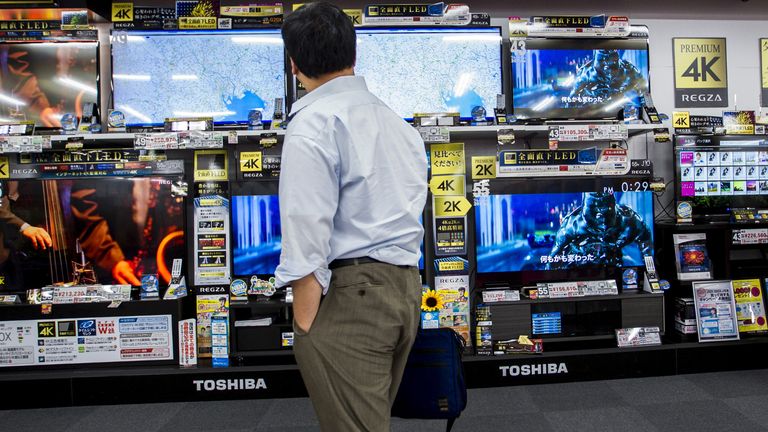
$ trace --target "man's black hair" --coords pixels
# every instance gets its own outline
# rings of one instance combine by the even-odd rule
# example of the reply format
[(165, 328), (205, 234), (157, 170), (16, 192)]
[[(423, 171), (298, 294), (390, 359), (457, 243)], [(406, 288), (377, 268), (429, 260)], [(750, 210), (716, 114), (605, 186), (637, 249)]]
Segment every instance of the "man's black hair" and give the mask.
[(322, 75), (340, 71), (354, 66), (356, 58), (356, 34), (352, 22), (342, 10), (337, 6), (327, 2), (315, 2), (306, 4), (286, 17), (282, 26), (282, 35), (286, 50), (300, 72), (310, 78), (316, 78)]

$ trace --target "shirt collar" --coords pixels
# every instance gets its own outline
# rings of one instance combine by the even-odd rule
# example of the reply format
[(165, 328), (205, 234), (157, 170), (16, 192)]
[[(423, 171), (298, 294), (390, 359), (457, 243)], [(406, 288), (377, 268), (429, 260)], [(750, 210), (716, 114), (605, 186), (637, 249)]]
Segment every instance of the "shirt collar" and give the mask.
[(342, 76), (333, 79), (323, 84), (299, 99), (292, 104), (291, 111), (288, 117), (292, 117), (302, 109), (323, 98), (336, 94), (351, 91), (367, 90), (365, 79), (361, 76)]

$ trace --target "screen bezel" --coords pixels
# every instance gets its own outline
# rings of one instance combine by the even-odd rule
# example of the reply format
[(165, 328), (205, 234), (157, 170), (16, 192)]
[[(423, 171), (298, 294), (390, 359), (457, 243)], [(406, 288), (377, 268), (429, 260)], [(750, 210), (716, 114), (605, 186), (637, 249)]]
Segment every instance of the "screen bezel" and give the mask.
[[(496, 272), (480, 272), (477, 267), (476, 215), (474, 210), (468, 213), (468, 243), (476, 246), (468, 248), (469, 259), (472, 264), (476, 287), (506, 286), (519, 287), (534, 285), (539, 282), (604, 280), (613, 279), (621, 282), (624, 271), (631, 268), (639, 269), (645, 266), (612, 267), (600, 265), (579, 268), (548, 270), (527, 270)], [(647, 182), (647, 179), (631, 178), (616, 176), (605, 176), (600, 178), (592, 177), (575, 177), (557, 183), (558, 187), (553, 189), (553, 182), (549, 179), (499, 178), (490, 180), (490, 189), (493, 195), (514, 195), (572, 193), (581, 193), (591, 191), (599, 191), (612, 186), (616, 192), (622, 192), (621, 188), (616, 186), (623, 183), (628, 184)], [(654, 232), (655, 222), (655, 217), (650, 220), (650, 231)], [(651, 214), (655, 214), (655, 201), (651, 200)], [(657, 243), (655, 232), (651, 244)], [(642, 192), (653, 193), (649, 190)]]
[[(241, 34), (245, 35), (274, 34), (280, 35), (280, 28), (258, 28), (260, 29), (212, 30), (134, 30), (120, 31), (121, 35), (129, 36), (150, 35), (177, 35), (190, 34), (194, 35), (217, 34)], [(110, 105), (112, 109), (116, 109), (114, 77), (114, 42), (110, 44), (111, 74), (109, 78), (110, 86)], [(284, 105), (288, 98), (289, 76), (288, 57), (283, 46), (283, 96)], [(243, 120), (227, 121), (214, 121), (214, 126), (240, 126), (249, 124), (247, 118)], [(164, 122), (140, 123), (127, 123), (126, 126), (131, 127), (159, 127), (164, 125)], [(173, 117), (172, 113), (168, 113), (167, 119)], [(113, 38), (115, 30), (111, 30), (110, 34)]]
[[(98, 39), (66, 40), (6, 40), (0, 41), (0, 44), (9, 45), (25, 45), (48, 44), (66, 44), (70, 43), (85, 44), (95, 44), (96, 74), (96, 78), (95, 82), (97, 94), (96, 94), (94, 103), (99, 107), (101, 103), (102, 92), (101, 83), (102, 85), (101, 69), (101, 54), (100, 56), (101, 43)], [(59, 127), (50, 127), (39, 124), (36, 120), (35, 125), (35, 131), (58, 131), (62, 129)]]
[[(606, 49), (628, 49), (645, 50), (648, 57), (648, 94), (652, 94), (650, 59), (650, 44), (648, 38), (526, 38), (526, 49), (542, 50), (543, 49), (557, 50), (579, 49), (583, 50)], [(511, 113), (522, 121), (538, 119), (545, 120), (593, 120), (616, 119), (618, 116), (588, 117), (577, 116), (579, 109), (575, 108), (564, 108), (550, 109), (537, 113), (533, 113), (531, 108), (518, 108), (515, 104), (514, 90), (515, 76), (515, 63), (510, 60), (509, 89), (511, 101)], [(622, 109), (618, 107), (617, 112)]]

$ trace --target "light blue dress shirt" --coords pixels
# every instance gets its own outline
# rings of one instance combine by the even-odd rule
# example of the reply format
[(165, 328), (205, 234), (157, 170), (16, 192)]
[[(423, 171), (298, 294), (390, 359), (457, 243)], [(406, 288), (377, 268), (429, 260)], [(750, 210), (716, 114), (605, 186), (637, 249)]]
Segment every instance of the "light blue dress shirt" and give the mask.
[(313, 273), (326, 293), (331, 279), (329, 263), (336, 259), (370, 257), (390, 264), (416, 266), (419, 260), (423, 229), (420, 221), (427, 195), (427, 164), (425, 150), (421, 135), (368, 90), (363, 77), (346, 76), (336, 78), (313, 90), (292, 105), (291, 118), (283, 145), (279, 192), (282, 238), (282, 252), (276, 274), (277, 286), (282, 286)]

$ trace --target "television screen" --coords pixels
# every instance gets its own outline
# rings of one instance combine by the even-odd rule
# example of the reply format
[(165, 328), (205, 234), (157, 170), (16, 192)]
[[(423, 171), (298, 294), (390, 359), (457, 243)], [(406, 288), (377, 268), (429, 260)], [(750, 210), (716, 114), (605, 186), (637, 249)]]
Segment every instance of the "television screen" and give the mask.
[(269, 120), (273, 115), (275, 98), (285, 98), (285, 68), (283, 42), (278, 28), (269, 30), (170, 32), (129, 32), (125, 42), (112, 44), (113, 70), (112, 74), (114, 107), (125, 113), (127, 124), (160, 124), (169, 117), (213, 117), (216, 123), (246, 122), (250, 110), (262, 110), (262, 119)]
[(71, 113), (81, 117), (84, 103), (98, 103), (98, 42), (41, 42), (37, 43), (0, 43), (0, 122), (33, 121), (38, 127), (59, 128), (62, 114)]
[(232, 213), (234, 242), (233, 265), (234, 274), (238, 276), (267, 275), (273, 275), (279, 263), (281, 248), (281, 233), (279, 203), (277, 195), (232, 196)]
[(627, 103), (640, 106), (640, 95), (650, 93), (648, 44), (646, 40), (600, 40), (588, 39), (574, 40), (527, 40), (526, 51), (520, 55), (513, 55), (512, 74), (513, 112), (519, 118), (562, 118), (573, 119), (616, 118), (618, 113)]
[(694, 215), (709, 215), (728, 214), (731, 208), (747, 207), (768, 208), (768, 150), (755, 147), (716, 147), (714, 148), (689, 148), (676, 151), (676, 158), (678, 185), (678, 199), (689, 201), (694, 208)]
[(470, 119), (473, 106), (484, 106), (488, 117), (493, 117), (497, 94), (502, 94), (501, 32), (499, 28), (473, 28), (469, 29), (451, 28), (395, 28), (381, 29), (358, 27), (357, 59), (355, 73), (365, 77), (369, 90), (376, 95), (403, 118), (411, 119), (414, 113), (459, 112), (462, 117)]
[(643, 256), (653, 254), (653, 197), (651, 192), (632, 192), (588, 193), (559, 193), (493, 195), (480, 199), (475, 207), (477, 273), (513, 272), (537, 270), (567, 270), (600, 266), (615, 267), (644, 266)]
[[(89, 262), (94, 274), (80, 272), (80, 283), (87, 283), (88, 278), (95, 276), (96, 282), (103, 284), (126, 283), (139, 286), (142, 275), (155, 274), (162, 284), (168, 285), (173, 258), (183, 258), (187, 255), (184, 243), (184, 199), (172, 193), (171, 180), (158, 177), (125, 179), (109, 178), (74, 180), (24, 180), (4, 182), (1, 213), (0, 275), (3, 282), (0, 289), (15, 291), (55, 284), (72, 282), (77, 268)], [(19, 231), (25, 224), (29, 224), (34, 231)], [(37, 240), (29, 237), (35, 230), (39, 234)]]

